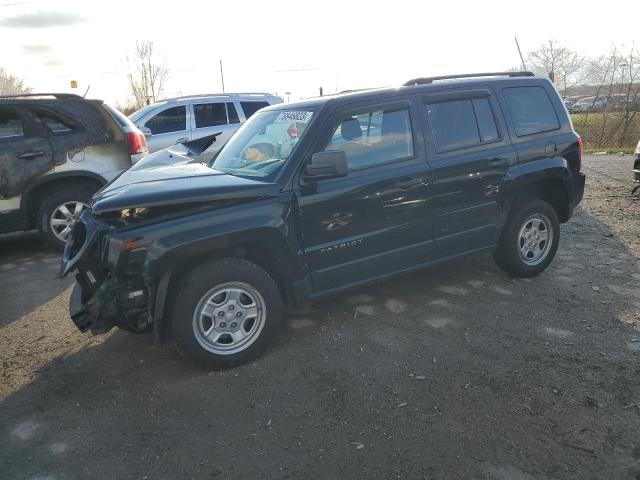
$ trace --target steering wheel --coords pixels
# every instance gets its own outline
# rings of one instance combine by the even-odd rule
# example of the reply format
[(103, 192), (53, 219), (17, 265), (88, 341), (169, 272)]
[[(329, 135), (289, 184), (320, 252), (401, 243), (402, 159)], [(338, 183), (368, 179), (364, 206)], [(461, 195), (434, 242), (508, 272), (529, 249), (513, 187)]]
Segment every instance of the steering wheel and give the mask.
[(282, 159), (278, 158), (274, 158), (276, 159), (273, 159), (262, 161), (252, 163), (244, 167), (244, 169), (249, 170), (259, 170), (264, 168), (267, 166), (272, 164), (276, 162), (282, 161)]

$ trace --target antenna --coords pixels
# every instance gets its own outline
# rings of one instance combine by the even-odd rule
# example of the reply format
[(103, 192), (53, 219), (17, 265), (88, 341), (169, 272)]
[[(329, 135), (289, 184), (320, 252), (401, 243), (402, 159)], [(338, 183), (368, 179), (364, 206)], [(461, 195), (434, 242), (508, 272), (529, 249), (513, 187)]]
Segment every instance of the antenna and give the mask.
[(527, 70), (523, 56), (521, 51), (517, 37), (514, 37), (517, 48), (521, 61), (523, 69), (523, 71), (525, 71)]

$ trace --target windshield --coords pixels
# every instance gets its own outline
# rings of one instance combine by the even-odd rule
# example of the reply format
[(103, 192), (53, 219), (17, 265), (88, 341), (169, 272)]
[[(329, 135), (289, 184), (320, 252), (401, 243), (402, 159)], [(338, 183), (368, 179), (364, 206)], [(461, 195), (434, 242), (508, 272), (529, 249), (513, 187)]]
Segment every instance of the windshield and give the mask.
[(302, 137), (314, 112), (303, 110), (274, 110), (255, 114), (235, 133), (216, 157), (212, 160), (211, 167), (217, 170), (239, 176), (254, 177), (266, 177), (272, 174), (282, 166), (290, 156), (295, 146)]

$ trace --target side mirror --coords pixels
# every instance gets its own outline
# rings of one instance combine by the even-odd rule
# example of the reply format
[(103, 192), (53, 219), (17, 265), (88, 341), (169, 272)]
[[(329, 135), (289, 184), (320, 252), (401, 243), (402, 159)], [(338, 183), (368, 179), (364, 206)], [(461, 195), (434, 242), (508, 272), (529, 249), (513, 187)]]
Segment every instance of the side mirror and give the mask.
[(313, 153), (311, 161), (306, 167), (305, 172), (305, 178), (310, 179), (323, 179), (343, 177), (347, 175), (348, 169), (345, 152), (336, 150), (331, 150), (327, 151)]
[(152, 133), (149, 127), (140, 126), (139, 129), (143, 134), (146, 137), (148, 137), (152, 136)]

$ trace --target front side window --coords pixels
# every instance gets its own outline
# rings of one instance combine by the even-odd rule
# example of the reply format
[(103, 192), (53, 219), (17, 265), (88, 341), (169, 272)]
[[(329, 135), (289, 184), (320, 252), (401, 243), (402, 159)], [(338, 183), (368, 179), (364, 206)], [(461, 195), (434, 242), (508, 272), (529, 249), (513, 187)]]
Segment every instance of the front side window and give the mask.
[(409, 109), (407, 108), (371, 111), (354, 115), (350, 115), (343, 118), (333, 131), (332, 136), (324, 150), (340, 150), (345, 152), (348, 167), (350, 171), (371, 167), (395, 160), (405, 159), (414, 155), (414, 150)]
[(554, 108), (548, 95), (543, 87), (535, 86), (528, 87), (513, 87), (502, 89), (503, 95), (507, 103), (514, 125), (516, 136), (524, 136), (559, 129), (560, 127), (559, 121)]
[(214, 159), (210, 166), (215, 169), (230, 174), (249, 177), (266, 177), (275, 173), (286, 161), (291, 155), (295, 147), (306, 131), (313, 116), (313, 111), (297, 110), (277, 110), (258, 113), (242, 125), (238, 131), (233, 135)]
[(202, 128), (214, 126), (221, 126), (227, 124), (227, 115), (225, 105), (225, 103), (208, 103), (204, 104), (197, 104), (193, 105), (195, 117), (196, 128)]
[(24, 126), (23, 121), (19, 114), (14, 109), (6, 108), (0, 108), (0, 141), (5, 141), (18, 140), (24, 136)]
[(150, 129), (153, 135), (160, 134), (182, 131), (186, 130), (186, 106), (176, 106), (163, 110), (146, 122), (145, 126)]

